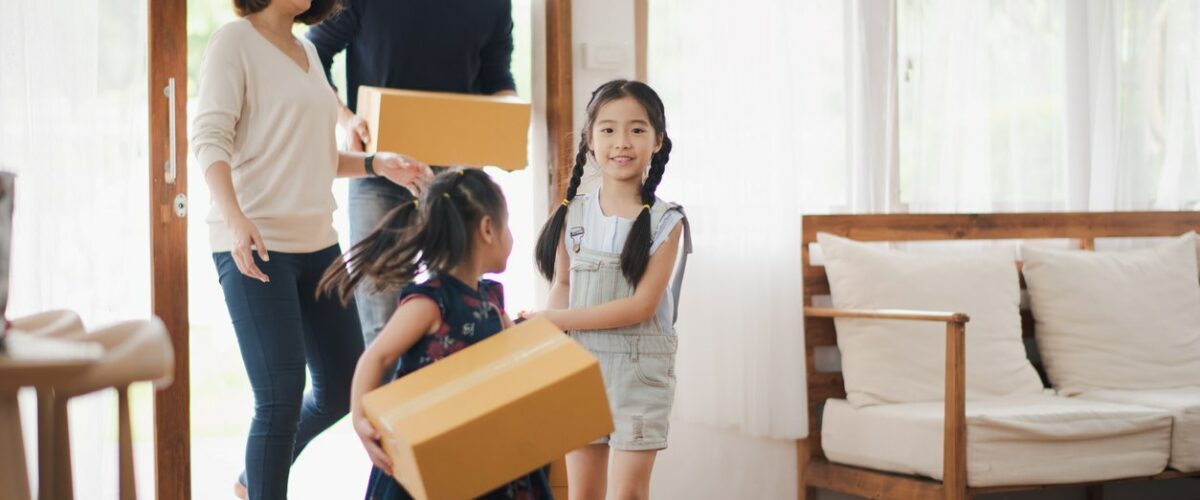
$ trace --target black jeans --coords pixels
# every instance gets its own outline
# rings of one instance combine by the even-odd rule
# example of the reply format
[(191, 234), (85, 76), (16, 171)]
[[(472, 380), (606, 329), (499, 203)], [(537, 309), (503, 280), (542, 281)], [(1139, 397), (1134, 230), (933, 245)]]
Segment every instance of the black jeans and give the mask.
[[(359, 322), (353, 302), (344, 308), (336, 298), (315, 296), (316, 287), (323, 272), (340, 255), (340, 248), (335, 245), (313, 253), (270, 252), (270, 262), (264, 262), (255, 254), (255, 263), (270, 279), (269, 284), (244, 276), (238, 270), (229, 252), (214, 253), (213, 257), (255, 399), (255, 410), (246, 447), (245, 464), (245, 482), (251, 499), (283, 499), (287, 497), (287, 483), (292, 462), (313, 438), (349, 412), (351, 382), (356, 363), (364, 348)], [(312, 389), (304, 394), (306, 365), (311, 374)]]

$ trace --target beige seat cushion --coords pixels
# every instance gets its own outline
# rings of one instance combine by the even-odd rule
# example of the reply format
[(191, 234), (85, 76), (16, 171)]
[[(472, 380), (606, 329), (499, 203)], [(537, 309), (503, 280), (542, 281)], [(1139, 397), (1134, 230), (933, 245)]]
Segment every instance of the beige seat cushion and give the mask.
[(1174, 420), (1171, 440), (1172, 444), (1169, 466), (1174, 469), (1186, 472), (1200, 471), (1200, 385), (1190, 387), (1156, 390), (1096, 390), (1083, 393), (1078, 397), (1088, 399), (1146, 406), (1163, 409), (1169, 412)]
[[(1069, 483), (1154, 475), (1165, 469), (1171, 449), (1171, 416), (1166, 410), (1046, 395), (1035, 395), (967, 403), (967, 485), (984, 486)], [(826, 456), (834, 462), (886, 471), (942, 479), (944, 405), (940, 402), (894, 404), (857, 408), (841, 399), (827, 401), (823, 416), (822, 443)]]

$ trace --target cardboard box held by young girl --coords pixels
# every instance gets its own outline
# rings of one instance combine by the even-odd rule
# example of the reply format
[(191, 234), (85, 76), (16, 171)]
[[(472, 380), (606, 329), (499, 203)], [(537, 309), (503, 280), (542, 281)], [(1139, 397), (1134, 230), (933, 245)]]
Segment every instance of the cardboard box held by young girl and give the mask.
[[(536, 318), (509, 329), (364, 395), (364, 412), (382, 436), (382, 443), (393, 464), (392, 476), (417, 499), (471, 499), (558, 459), (567, 453), (613, 431), (612, 418), (597, 359), (548, 321)], [(469, 463), (471, 474), (464, 474), (463, 465)]]

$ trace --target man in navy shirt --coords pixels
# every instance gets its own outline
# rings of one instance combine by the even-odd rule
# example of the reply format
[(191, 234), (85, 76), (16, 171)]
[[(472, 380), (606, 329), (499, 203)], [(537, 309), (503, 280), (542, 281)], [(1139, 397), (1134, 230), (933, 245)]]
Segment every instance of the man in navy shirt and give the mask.
[[(366, 123), (354, 114), (359, 85), (417, 90), (494, 95), (515, 95), (515, 84), (510, 68), (513, 46), (511, 0), (343, 0), (345, 10), (308, 31), (307, 38), (314, 44), (328, 78), (334, 54), (346, 50), (347, 104), (339, 104), (339, 123), (346, 132), (349, 150), (361, 151), (368, 133)], [(368, 234), (389, 210), (411, 199), (412, 193), (381, 178), (350, 179), (350, 238), (355, 244)], [(355, 295), (366, 343), (370, 344), (397, 307), (398, 292), (377, 294), (361, 290)]]

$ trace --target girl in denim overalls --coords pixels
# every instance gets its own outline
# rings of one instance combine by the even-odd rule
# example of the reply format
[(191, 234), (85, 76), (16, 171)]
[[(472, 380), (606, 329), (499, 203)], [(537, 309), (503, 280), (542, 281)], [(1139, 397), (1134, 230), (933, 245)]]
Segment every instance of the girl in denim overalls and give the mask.
[[(604, 84), (593, 93), (566, 197), (542, 230), (536, 251), (540, 272), (553, 282), (546, 311), (539, 313), (565, 330), (599, 359), (614, 420), (615, 432), (566, 455), (571, 499), (603, 499), (609, 483), (616, 498), (648, 498), (650, 477), (657, 451), (667, 448), (668, 418), (675, 394), (674, 360), (677, 342), (673, 326), (682, 268), (675, 272), (676, 282), (669, 287), (681, 237), (687, 254), (690, 250), (683, 209), (655, 198), (672, 146), (666, 133), (663, 104), (655, 92), (642, 82), (618, 80)], [(594, 158), (603, 175), (600, 191), (589, 195), (576, 193), (588, 156)], [(615, 449), (611, 482), (607, 475), (610, 449)]]

